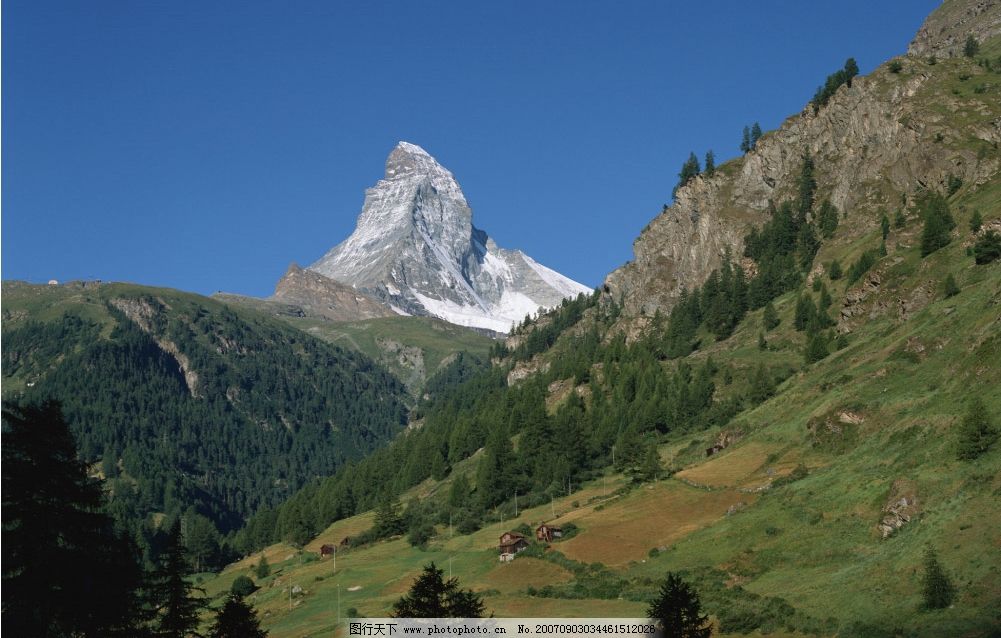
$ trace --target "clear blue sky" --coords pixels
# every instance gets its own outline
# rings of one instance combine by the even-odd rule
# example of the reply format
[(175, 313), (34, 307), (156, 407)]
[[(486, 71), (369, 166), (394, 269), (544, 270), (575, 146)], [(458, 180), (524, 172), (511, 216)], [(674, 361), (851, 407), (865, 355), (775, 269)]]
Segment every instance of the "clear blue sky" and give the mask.
[(207, 294), (219, 290), (266, 296), (291, 260), (308, 265), (351, 232), (366, 189), (381, 177), (387, 152), (401, 139), (424, 146), (457, 176), (474, 210), (474, 222), (504, 247), (519, 248), (549, 266), (591, 286), (632, 256), (631, 242), (667, 200), (688, 151), (714, 150), (719, 161), (736, 155), (742, 126), (758, 120), (767, 131), (802, 108), (825, 77), (853, 55), (864, 73), (904, 50), (923, 19), (939, 3), (926, 0), (807, 2), (361, 2), (4, 1), (2, 32), (2, 275), (4, 279), (99, 278), (170, 286)]

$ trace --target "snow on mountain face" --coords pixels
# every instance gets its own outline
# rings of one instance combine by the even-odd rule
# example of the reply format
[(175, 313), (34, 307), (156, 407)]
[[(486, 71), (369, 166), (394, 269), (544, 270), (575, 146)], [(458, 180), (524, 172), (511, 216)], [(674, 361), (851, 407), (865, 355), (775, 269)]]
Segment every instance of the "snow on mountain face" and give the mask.
[(586, 287), (538, 263), (520, 251), (500, 249), (486, 233), (472, 225), (472, 212), (454, 176), (419, 146), (401, 141), (387, 158), (385, 177), (368, 190), (354, 233), (308, 268), (340, 282), (349, 284), (402, 313), (435, 316), (456, 324), (505, 332), (531, 312), (557, 305), (563, 298), (591, 291)]

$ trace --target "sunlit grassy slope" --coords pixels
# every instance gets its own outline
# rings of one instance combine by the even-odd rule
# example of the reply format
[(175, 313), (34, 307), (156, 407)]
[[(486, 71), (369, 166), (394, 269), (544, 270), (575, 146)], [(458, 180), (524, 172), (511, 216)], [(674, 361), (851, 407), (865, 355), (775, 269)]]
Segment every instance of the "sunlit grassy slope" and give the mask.
[[(781, 325), (766, 333), (767, 348), (758, 347), (762, 311), (751, 312), (728, 340), (702, 347), (691, 359), (709, 358), (734, 373), (731, 383), (718, 388), (718, 397), (740, 393), (759, 364), (791, 370), (771, 400), (737, 415), (724, 429), (744, 435), (716, 456), (704, 456), (720, 431), (675, 434), (661, 445), (661, 455), (672, 477), (629, 489), (623, 476), (609, 474), (553, 501), (461, 537), (442, 527), (425, 551), (398, 539), (346, 551), (337, 558), (302, 562), (322, 542), (336, 541), (368, 527), (371, 514), (338, 522), (301, 552), (282, 545), (266, 549), (277, 569), (252, 598), (268, 630), (276, 637), (334, 636), (335, 622), (352, 608), (361, 615), (386, 615), (426, 562), (434, 561), (484, 596), (487, 609), (498, 616), (638, 616), (667, 570), (682, 570), (696, 584), (715, 617), (738, 606), (788, 608), (768, 628), (772, 635), (795, 635), (807, 629), (817, 635), (866, 636), (898, 635), (977, 636), (1001, 632), (1001, 442), (973, 462), (956, 457), (957, 426), (974, 397), (982, 397), (997, 427), (1001, 427), (1001, 262), (978, 267), (966, 251), (974, 240), (968, 224), (975, 209), (987, 224), (1001, 224), (1001, 178), (988, 183), (964, 185), (948, 200), (957, 223), (950, 245), (923, 259), (919, 252), (921, 222), (915, 210), (905, 210), (905, 225), (890, 230), (886, 254), (872, 270), (879, 281), (849, 323), (848, 345), (815, 364), (804, 365), (805, 335), (792, 327), (796, 298), (807, 286), (776, 299)], [(1001, 109), (1001, 74), (974, 69), (967, 59), (938, 60), (935, 82), (926, 83), (918, 97), (942, 121), (984, 116), (954, 106), (956, 97), (977, 95), (987, 109)], [(523, 522), (533, 526), (544, 520), (575, 523), (579, 534), (501, 566), (495, 546), (499, 534)], [(815, 263), (839, 261), (843, 268), (880, 243), (879, 221), (852, 212), (841, 231), (823, 244)], [(931, 612), (921, 608), (922, 553), (931, 546), (958, 588), (954, 606)], [(917, 503), (912, 521), (885, 539), (878, 528), (894, 490), (905, 490)], [(215, 605), (237, 575), (246, 574), (256, 555), (205, 581)], [(944, 138), (941, 143), (977, 152), (981, 161), (996, 161), (997, 148), (976, 138)], [(833, 297), (832, 316), (840, 312), (848, 292), (866, 284), (866, 278), (852, 285), (822, 276)], [(594, 572), (621, 590), (574, 598), (568, 592), (583, 590)], [(941, 285), (950, 274), (960, 286), (959, 294), (946, 298)], [(983, 45), (982, 56), (1001, 56), (1001, 38)], [(884, 69), (876, 76), (890, 91), (897, 80)], [(416, 490), (427, 498), (446, 486), (426, 484)], [(930, 72), (912, 59), (902, 73)], [(471, 471), (476, 459), (457, 465), (453, 473)], [(305, 590), (289, 602), (289, 582)]]

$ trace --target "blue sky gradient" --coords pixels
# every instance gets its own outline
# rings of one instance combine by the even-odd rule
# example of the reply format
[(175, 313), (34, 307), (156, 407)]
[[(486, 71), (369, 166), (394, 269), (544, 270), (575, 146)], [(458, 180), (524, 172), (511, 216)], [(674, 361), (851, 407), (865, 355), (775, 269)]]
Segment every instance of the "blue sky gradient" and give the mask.
[(714, 150), (718, 163), (737, 154), (742, 126), (758, 120), (767, 131), (804, 106), (820, 83), (853, 55), (864, 73), (903, 51), (934, 3), (927, 0), (721, 3), (631, 2), (133, 2), (111, 0), (99, 2), (4, 1), (2, 38), (2, 277), (35, 281), (98, 278), (169, 286), (207, 294), (218, 290), (267, 296), (291, 260), (308, 265), (351, 232), (366, 189), (382, 176), (385, 157), (399, 139), (420, 144), (455, 174), (474, 210), (474, 222), (505, 248), (520, 248), (539, 261), (591, 286), (632, 256), (631, 242), (667, 201), (687, 153)]

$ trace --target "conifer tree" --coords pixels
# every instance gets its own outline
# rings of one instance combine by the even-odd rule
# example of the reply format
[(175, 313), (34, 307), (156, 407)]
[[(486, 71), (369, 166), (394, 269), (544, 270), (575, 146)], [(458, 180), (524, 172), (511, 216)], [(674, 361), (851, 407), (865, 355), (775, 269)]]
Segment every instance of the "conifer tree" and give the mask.
[(921, 256), (924, 257), (949, 244), (951, 240), (950, 233), (956, 225), (950, 213), (948, 203), (944, 197), (938, 194), (932, 194), (923, 202), (924, 224), (921, 240)]
[(883, 213), (880, 221), (882, 237), (884, 243), (889, 234), (890, 230), (890, 222), (886, 214)]
[(266, 632), (260, 628), (260, 624), (252, 607), (239, 596), (231, 595), (217, 614), (215, 621), (209, 633), (209, 638), (266, 638)]
[(812, 299), (808, 294), (804, 293), (798, 298), (795, 311), (794, 322), (795, 330), (802, 331), (806, 330), (809, 325), (813, 321), (816, 314), (816, 308)]
[(828, 348), (826, 336), (823, 333), (817, 332), (810, 337), (805, 353), (805, 360), (807, 364), (813, 363), (821, 360), (825, 358), (830, 354)]
[(924, 560), (923, 591), (924, 606), (929, 609), (941, 609), (950, 606), (955, 596), (955, 587), (938, 560), (936, 552), (929, 546), (925, 549)]
[(401, 507), (399, 501), (394, 497), (387, 493), (381, 500), (376, 511), (373, 527), (378, 538), (386, 538), (404, 533), (406, 528), (401, 513)]
[(772, 302), (770, 301), (764, 306), (763, 317), (763, 323), (765, 330), (770, 331), (779, 325), (780, 321), (776, 310)]
[(984, 234), (975, 244), (973, 248), (974, 259), (976, 264), (981, 265), (989, 264), (1001, 258), (1001, 236), (995, 231), (991, 230)]
[(986, 452), (998, 439), (999, 431), (991, 422), (986, 406), (981, 398), (977, 397), (972, 401), (957, 430), (957, 455), (959, 459), (969, 461), (977, 458)]
[(950, 273), (943, 282), (943, 292), (946, 298), (954, 296), (960, 292), (960, 289), (953, 275)]
[(3, 583), (3, 629), (13, 636), (35, 636), (41, 638), (75, 636), (99, 638), (137, 635), (142, 618), (138, 593), (143, 581), (134, 545), (116, 530), (114, 522), (103, 510), (103, 494), (99, 483), (88, 477), (86, 465), (78, 459), (75, 444), (58, 403), (48, 402), (38, 405), (4, 404), (2, 441)]
[(759, 364), (751, 378), (750, 387), (748, 397), (752, 404), (756, 405), (770, 398), (775, 392), (775, 386), (770, 374), (764, 364)]
[(444, 579), (442, 570), (437, 568), (433, 562), (425, 565), (421, 575), (415, 580), (407, 594), (399, 599), (393, 606), (393, 618), (446, 618), (455, 617), (480, 618), (485, 610), (480, 596), (469, 590), (459, 589), (458, 578)]
[(843, 275), (842, 268), (838, 260), (833, 260), (830, 265), (829, 270), (829, 278), (833, 281), (840, 279)]
[(702, 608), (697, 592), (677, 574), (669, 572), (657, 597), (651, 602), (646, 615), (655, 621), (662, 631), (664, 638), (707, 638), (711, 636), (712, 628), (708, 621), (708, 616), (702, 613)]
[(751, 149), (751, 141), (750, 130), (748, 126), (744, 126), (742, 134), (742, 139), (740, 145), (740, 149), (742, 153), (747, 154)]
[(854, 58), (850, 57), (846, 61), (844, 66), (845, 80), (849, 88), (852, 84), (852, 79), (859, 74), (859, 69)]
[(715, 160), (713, 151), (711, 149), (706, 152), (705, 159), (705, 167), (704, 171), (707, 177), (712, 177), (715, 173)]
[(626, 473), (634, 483), (643, 483), (655, 480), (659, 477), (663, 470), (662, 464), (655, 444), (649, 443), (642, 446), (643, 451), (627, 469)]
[(975, 57), (979, 51), (979, 43), (971, 33), (967, 38), (964, 44), (964, 56), (970, 58)]
[(763, 133), (759, 123), (755, 122), (752, 127), (750, 135), (750, 146), (751, 150), (754, 150)]
[(259, 561), (254, 570), (256, 576), (260, 579), (268, 577), (271, 573), (271, 569), (266, 557), (262, 554)]
[(166, 546), (161, 557), (161, 563), (154, 575), (151, 597), (156, 610), (155, 633), (158, 638), (185, 638), (196, 629), (199, 623), (199, 614), (203, 606), (202, 600), (193, 596), (196, 589), (186, 578), (190, 568), (184, 547), (179, 518), (171, 525), (167, 537)]
[(762, 351), (767, 350), (768, 346), (767, 341), (765, 337), (764, 332), (759, 332), (758, 337), (758, 349)]
[(836, 231), (839, 221), (837, 208), (832, 205), (829, 199), (825, 199), (821, 204), (817, 215), (819, 227), (822, 235), (825, 239), (830, 239)]
[(817, 185), (814, 173), (815, 167), (812, 157), (807, 153), (803, 157), (800, 174), (797, 180), (798, 195), (797, 206), (797, 222), (801, 225), (805, 224), (807, 217), (813, 206)]
[(979, 209), (975, 209), (971, 217), (969, 225), (970, 229), (974, 234), (978, 233), (982, 225), (982, 218)]
[(672, 196), (675, 196), (678, 190), (689, 183), (693, 179), (701, 173), (698, 160), (694, 153), (695, 152), (691, 152), (689, 157), (684, 163), (679, 174), (679, 180), (672, 192)]

